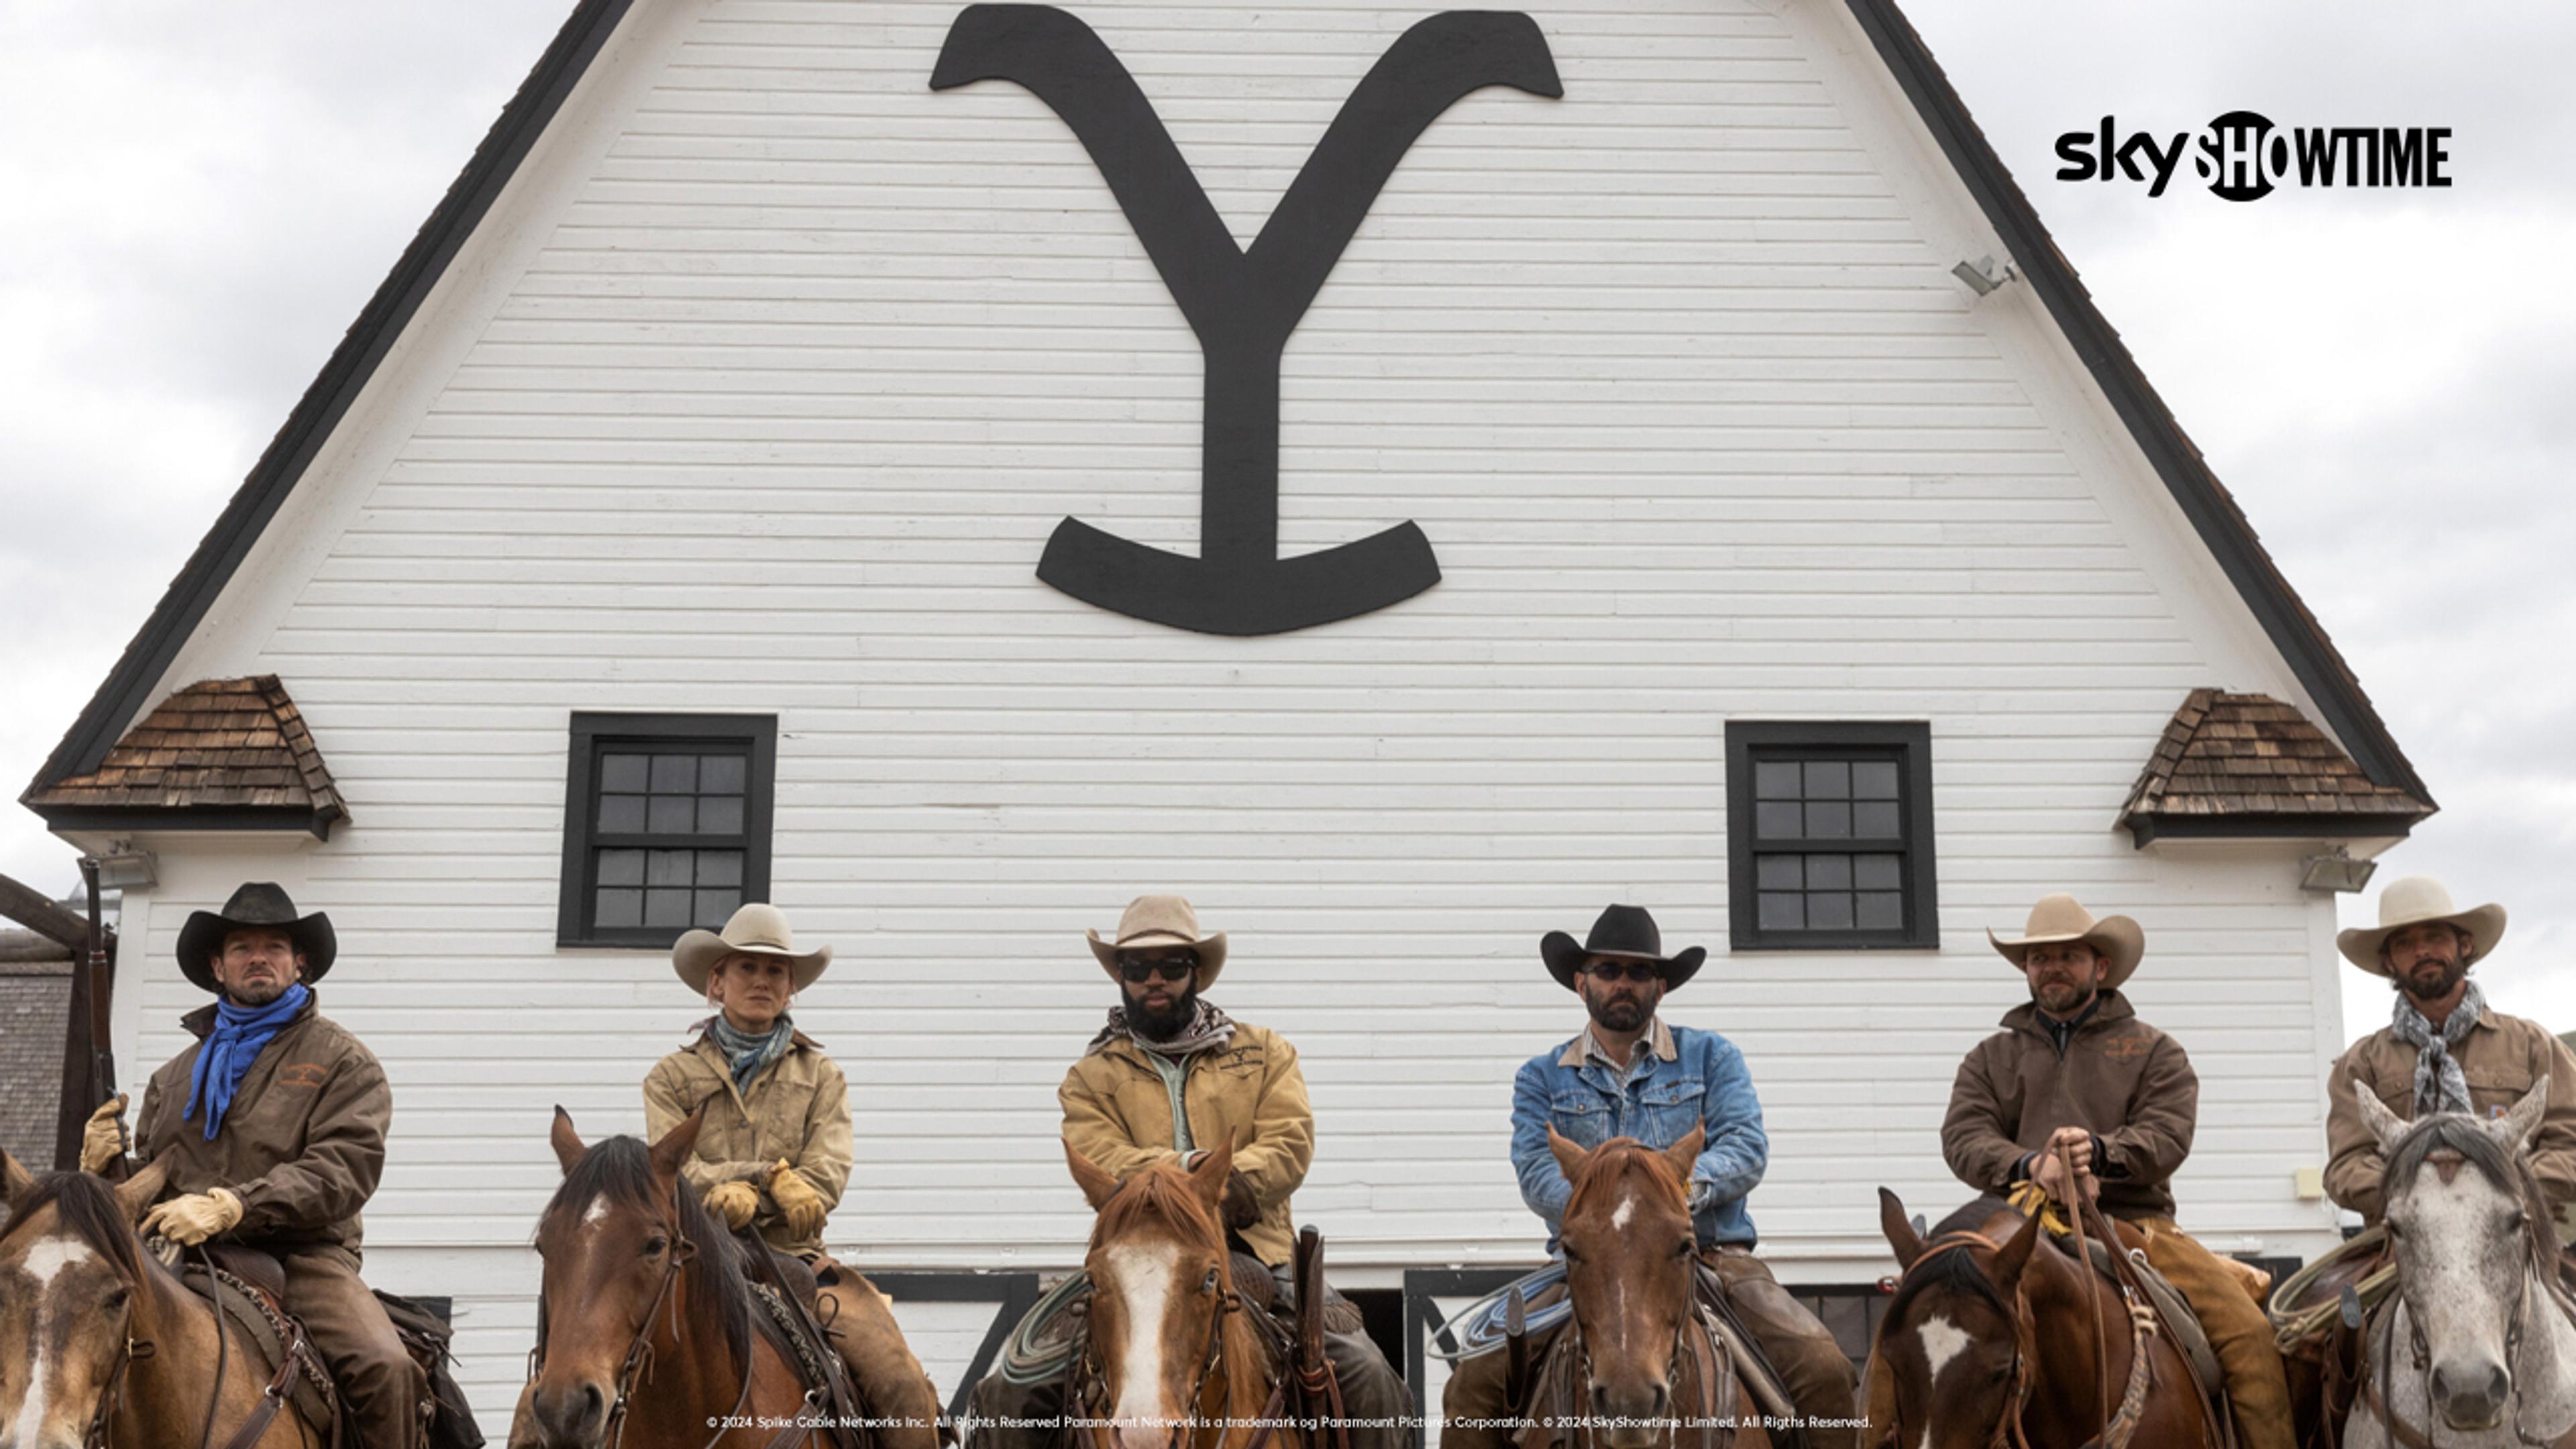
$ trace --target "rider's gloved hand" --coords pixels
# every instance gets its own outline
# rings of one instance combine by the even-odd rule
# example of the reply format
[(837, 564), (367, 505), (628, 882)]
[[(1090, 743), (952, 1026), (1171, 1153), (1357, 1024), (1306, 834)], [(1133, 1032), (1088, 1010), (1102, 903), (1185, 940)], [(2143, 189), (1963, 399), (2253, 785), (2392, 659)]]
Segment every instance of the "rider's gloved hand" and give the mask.
[(781, 1160), (773, 1169), (768, 1182), (769, 1195), (784, 1217), (791, 1233), (800, 1238), (810, 1237), (820, 1233), (830, 1208), (815, 1189), (796, 1173), (789, 1162)]
[(728, 1181), (716, 1184), (705, 1192), (703, 1200), (708, 1210), (721, 1216), (729, 1230), (739, 1231), (751, 1223), (758, 1209), (758, 1192), (749, 1182)]
[(97, 1175), (124, 1155), (127, 1149), (123, 1117), (129, 1098), (121, 1093), (94, 1110), (84, 1129), (79, 1158), (80, 1170)]
[(1220, 1204), (1223, 1227), (1238, 1233), (1249, 1229), (1260, 1220), (1260, 1206), (1254, 1196), (1249, 1180), (1240, 1171), (1228, 1171)]
[(244, 1210), (239, 1198), (229, 1190), (218, 1187), (201, 1194), (184, 1195), (159, 1204), (147, 1214), (137, 1230), (146, 1238), (157, 1235), (184, 1246), (194, 1246), (229, 1230), (241, 1221)]

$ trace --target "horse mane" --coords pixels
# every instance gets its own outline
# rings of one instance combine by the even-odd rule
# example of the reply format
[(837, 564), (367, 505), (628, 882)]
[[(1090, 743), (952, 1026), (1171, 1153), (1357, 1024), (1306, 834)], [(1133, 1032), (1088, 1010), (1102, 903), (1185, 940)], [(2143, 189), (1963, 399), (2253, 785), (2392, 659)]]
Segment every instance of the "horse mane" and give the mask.
[(1684, 1185), (1660, 1151), (1631, 1138), (1617, 1138), (1592, 1151), (1585, 1160), (1581, 1179), (1571, 1184), (1571, 1191), (1563, 1216), (1570, 1217), (1581, 1210), (1592, 1192), (1603, 1190), (1597, 1184), (1612, 1181), (1630, 1170), (1643, 1171), (1658, 1190), (1668, 1192), (1675, 1198), (1687, 1201)]
[(80, 1241), (104, 1255), (129, 1282), (141, 1283), (149, 1271), (137, 1238), (109, 1183), (81, 1172), (55, 1172), (41, 1179), (36, 1187), (13, 1204), (5, 1223), (0, 1223), (0, 1241), (14, 1235), (32, 1215), (49, 1205), (57, 1207), (59, 1220)]
[(1190, 1233), (1193, 1238), (1223, 1244), (1224, 1237), (1216, 1216), (1200, 1196), (1185, 1173), (1157, 1165), (1130, 1175), (1099, 1209), (1090, 1243), (1094, 1249), (1142, 1224), (1159, 1220)]
[(2487, 1132), (2477, 1118), (2461, 1113), (2436, 1113), (2414, 1122), (2389, 1151), (2384, 1187), (2390, 1194), (2416, 1177), (2435, 1151), (2455, 1152), (2473, 1166), (2498, 1190), (2521, 1201), (2527, 1221), (2526, 1248), (2530, 1265), (2545, 1285), (2557, 1282), (2557, 1248), (2553, 1215), (2527, 1153), (2509, 1148)]
[[(675, 1194), (680, 1233), (696, 1250), (682, 1270), (699, 1313), (715, 1312), (726, 1343), (738, 1362), (750, 1363), (755, 1318), (752, 1290), (740, 1259), (743, 1250), (727, 1227), (705, 1208), (697, 1190), (682, 1177)], [(540, 1217), (539, 1232), (560, 1213), (582, 1214), (599, 1199), (656, 1213), (664, 1200), (645, 1142), (632, 1136), (614, 1136), (595, 1143), (574, 1164)]]

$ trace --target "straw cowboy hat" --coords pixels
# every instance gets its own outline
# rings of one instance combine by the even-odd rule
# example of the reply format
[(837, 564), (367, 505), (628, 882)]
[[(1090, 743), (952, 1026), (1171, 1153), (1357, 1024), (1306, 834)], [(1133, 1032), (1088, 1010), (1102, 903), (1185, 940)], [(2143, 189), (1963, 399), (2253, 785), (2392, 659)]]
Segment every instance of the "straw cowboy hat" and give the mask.
[(235, 891), (220, 912), (194, 911), (182, 927), (176, 942), (176, 957), (186, 978), (205, 992), (221, 991), (212, 971), (212, 959), (221, 951), (225, 936), (231, 931), (258, 927), (284, 931), (305, 960), (300, 979), (309, 986), (326, 976), (336, 957), (336, 934), (325, 912), (299, 916), (290, 896), (276, 883), (246, 883)]
[(1123, 911), (1114, 939), (1105, 939), (1095, 930), (1086, 929), (1086, 938), (1094, 955), (1113, 979), (1119, 979), (1118, 956), (1124, 951), (1176, 946), (1192, 948), (1199, 956), (1196, 984), (1201, 990), (1213, 985), (1220, 973), (1228, 948), (1224, 932), (1202, 937), (1193, 908), (1185, 898), (1177, 895), (1149, 895), (1136, 898)]
[(1669, 958), (1662, 953), (1659, 931), (1650, 913), (1642, 907), (1612, 904), (1602, 912), (1585, 941), (1578, 945), (1568, 933), (1553, 930), (1541, 938), (1541, 956), (1552, 976), (1569, 990), (1575, 989), (1575, 977), (1587, 958), (1595, 955), (1656, 963), (1666, 989), (1678, 989), (1696, 974), (1706, 958), (1705, 947), (1693, 946)]
[(2144, 954), (2143, 930), (2133, 919), (2119, 914), (2096, 919), (2069, 894), (2053, 894), (2039, 901), (2029, 913), (2023, 937), (1999, 938), (1990, 928), (1987, 933), (1995, 949), (2019, 969), (2029, 946), (2082, 941), (2110, 961), (2103, 989), (2116, 989), (2135, 972)]
[(723, 959), (736, 954), (777, 959), (786, 963), (793, 990), (802, 992), (825, 971), (833, 955), (828, 945), (798, 952), (785, 914), (771, 903), (745, 903), (733, 914), (720, 934), (696, 928), (682, 935), (673, 947), (673, 966), (680, 979), (702, 997), (707, 990), (709, 977)]
[(2365, 971), (2384, 976), (2390, 974), (2380, 958), (2384, 943), (2400, 930), (2413, 925), (2436, 921), (2450, 924), (2470, 937), (2464, 960), (2475, 960), (2491, 953), (2506, 927), (2506, 910), (2493, 902), (2467, 911), (2458, 910), (2444, 885), (2432, 877), (2418, 876), (2399, 879), (2385, 888), (2379, 902), (2380, 924), (2375, 928), (2353, 928), (2339, 932), (2337, 944), (2345, 958)]

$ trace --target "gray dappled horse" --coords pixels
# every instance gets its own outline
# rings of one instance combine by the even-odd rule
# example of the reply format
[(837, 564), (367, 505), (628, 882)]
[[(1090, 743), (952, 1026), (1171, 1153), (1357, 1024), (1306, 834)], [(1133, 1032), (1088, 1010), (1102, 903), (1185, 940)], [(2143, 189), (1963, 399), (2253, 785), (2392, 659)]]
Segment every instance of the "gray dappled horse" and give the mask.
[(2492, 1120), (2449, 1112), (2404, 1122), (2362, 1084), (2355, 1093), (2386, 1161), (2384, 1216), (2398, 1271), (2398, 1290), (2370, 1322), (2364, 1341), (2364, 1390), (2347, 1424), (2347, 1448), (2537, 1449), (2576, 1445), (2576, 1310), (2558, 1279), (2558, 1243), (2527, 1150), (2543, 1116), (2549, 1083), (2545, 1076), (2510, 1109)]

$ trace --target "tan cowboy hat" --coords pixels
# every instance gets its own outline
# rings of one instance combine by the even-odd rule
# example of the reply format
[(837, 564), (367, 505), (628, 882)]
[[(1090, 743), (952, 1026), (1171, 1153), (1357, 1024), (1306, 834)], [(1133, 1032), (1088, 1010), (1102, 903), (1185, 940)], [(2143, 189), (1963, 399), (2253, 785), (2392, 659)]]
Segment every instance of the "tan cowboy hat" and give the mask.
[(1105, 941), (1096, 930), (1085, 929), (1092, 952), (1113, 979), (1119, 978), (1118, 956), (1122, 951), (1184, 945), (1197, 951), (1200, 962), (1195, 981), (1201, 990), (1214, 984), (1226, 959), (1226, 937), (1223, 932), (1201, 937), (1193, 907), (1179, 895), (1149, 895), (1136, 898), (1124, 910), (1114, 939)]
[(1989, 928), (1987, 935), (1997, 951), (2019, 968), (2029, 946), (2082, 941), (2107, 958), (2110, 966), (2103, 982), (2104, 989), (2116, 989), (2135, 972), (2144, 954), (2143, 930), (2133, 919), (2120, 914), (2097, 919), (2070, 895), (2056, 893), (2040, 900), (2030, 912), (2021, 938), (2000, 938)]
[(2470, 936), (2467, 960), (2482, 958), (2492, 952), (2506, 927), (2506, 911), (2501, 905), (2489, 903), (2468, 911), (2457, 910), (2447, 889), (2435, 878), (2419, 876), (2400, 879), (2386, 886), (2379, 901), (2380, 924), (2376, 927), (2341, 930), (2336, 941), (2344, 957), (2368, 973), (2389, 975), (2379, 956), (2388, 937), (2411, 925), (2436, 921), (2448, 923)]
[(723, 959), (736, 954), (780, 959), (787, 964), (793, 991), (807, 989), (826, 969), (833, 953), (828, 945), (798, 953), (786, 915), (772, 904), (755, 902), (742, 905), (728, 921), (721, 934), (697, 928), (682, 935), (673, 947), (673, 966), (680, 979), (703, 997), (711, 974)]

